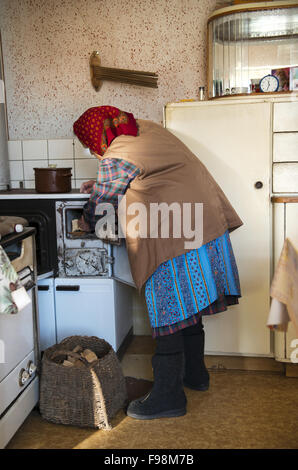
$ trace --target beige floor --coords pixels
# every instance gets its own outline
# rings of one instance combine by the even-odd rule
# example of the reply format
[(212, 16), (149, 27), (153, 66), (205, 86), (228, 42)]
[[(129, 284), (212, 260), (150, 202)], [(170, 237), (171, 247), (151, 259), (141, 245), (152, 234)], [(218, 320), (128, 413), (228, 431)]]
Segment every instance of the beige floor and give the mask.
[(53, 424), (42, 419), (37, 410), (33, 411), (7, 446), (10, 449), (133, 449), (147, 448), (152, 449), (226, 449), (279, 448), (298, 449), (297, 423), (298, 419), (298, 379), (287, 377), (278, 372), (221, 370), (217, 371), (210, 370), (211, 386), (207, 392), (198, 392), (186, 389), (188, 404), (186, 415), (178, 418), (141, 421), (127, 417), (121, 410), (115, 418), (112, 431), (85, 429)]

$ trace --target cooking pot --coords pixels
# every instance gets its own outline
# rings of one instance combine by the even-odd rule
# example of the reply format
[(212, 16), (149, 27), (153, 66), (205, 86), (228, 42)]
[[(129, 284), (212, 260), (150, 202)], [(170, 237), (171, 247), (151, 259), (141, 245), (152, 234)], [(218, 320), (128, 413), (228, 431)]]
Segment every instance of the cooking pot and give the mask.
[(71, 175), (72, 177), (71, 168), (54, 168), (48, 167), (46, 168), (34, 168), (35, 174), (35, 188), (37, 192), (42, 193), (66, 193), (71, 191)]

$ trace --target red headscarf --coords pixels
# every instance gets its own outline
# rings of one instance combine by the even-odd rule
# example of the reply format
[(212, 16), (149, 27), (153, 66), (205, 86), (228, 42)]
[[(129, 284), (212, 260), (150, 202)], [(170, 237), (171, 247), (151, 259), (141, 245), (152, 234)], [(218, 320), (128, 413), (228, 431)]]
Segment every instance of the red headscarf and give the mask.
[(81, 142), (91, 150), (100, 155), (104, 154), (107, 148), (116, 137), (123, 134), (126, 135), (137, 136), (137, 125), (133, 114), (121, 111), (117, 108), (110, 106), (91, 107), (82, 114), (78, 120), (74, 123), (73, 128), (75, 134)]

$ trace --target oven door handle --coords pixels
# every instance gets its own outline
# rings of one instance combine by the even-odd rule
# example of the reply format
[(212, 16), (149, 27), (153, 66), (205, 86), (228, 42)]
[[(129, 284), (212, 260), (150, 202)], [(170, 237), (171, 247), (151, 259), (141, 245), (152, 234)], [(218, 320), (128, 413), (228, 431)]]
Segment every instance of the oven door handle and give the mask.
[(56, 291), (79, 291), (80, 289), (80, 285), (60, 285), (56, 286)]
[(48, 286), (50, 285), (38, 285), (38, 291), (48, 291), (50, 287)]

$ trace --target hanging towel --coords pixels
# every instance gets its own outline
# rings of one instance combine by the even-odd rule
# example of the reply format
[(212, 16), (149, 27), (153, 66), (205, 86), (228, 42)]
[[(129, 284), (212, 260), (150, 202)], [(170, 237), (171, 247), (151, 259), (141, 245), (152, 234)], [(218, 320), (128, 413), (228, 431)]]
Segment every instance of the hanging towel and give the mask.
[(289, 239), (287, 238), (284, 243), (280, 258), (274, 274), (270, 292), (272, 299), (272, 301), (267, 323), (267, 326), (271, 328), (276, 328), (281, 331), (287, 331), (288, 322), (292, 321), (298, 336), (298, 252)]
[(18, 313), (22, 309), (31, 302), (31, 300), (25, 289), (21, 284), (19, 280), (18, 276), (7, 255), (5, 251), (1, 245), (0, 247), (0, 314), (14, 314)]

